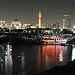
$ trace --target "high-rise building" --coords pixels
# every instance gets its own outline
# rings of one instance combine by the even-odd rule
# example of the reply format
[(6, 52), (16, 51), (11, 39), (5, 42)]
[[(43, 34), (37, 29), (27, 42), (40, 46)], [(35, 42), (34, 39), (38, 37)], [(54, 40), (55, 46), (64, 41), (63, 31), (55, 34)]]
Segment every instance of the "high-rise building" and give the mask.
[(62, 27), (64, 30), (65, 26), (65, 19), (63, 19)]

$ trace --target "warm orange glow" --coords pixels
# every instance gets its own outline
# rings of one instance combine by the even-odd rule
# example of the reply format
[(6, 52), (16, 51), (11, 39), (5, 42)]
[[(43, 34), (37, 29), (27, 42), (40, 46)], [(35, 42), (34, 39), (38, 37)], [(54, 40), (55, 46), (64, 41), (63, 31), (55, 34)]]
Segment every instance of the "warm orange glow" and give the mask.
[(57, 46), (53, 45), (45, 45), (43, 46), (42, 47), (42, 62), (43, 64), (47, 64), (47, 65), (51, 63), (52, 64), (54, 65), (58, 63), (59, 62), (63, 62), (67, 57), (66, 58), (62, 56), (67, 55), (64, 53), (68, 53), (65, 51), (67, 51), (67, 47), (61, 46), (59, 46), (55, 45)]
[(44, 39), (43, 37), (43, 41), (48, 42), (60, 42), (62, 41), (58, 38), (52, 38), (51, 41), (48, 37), (48, 39)]

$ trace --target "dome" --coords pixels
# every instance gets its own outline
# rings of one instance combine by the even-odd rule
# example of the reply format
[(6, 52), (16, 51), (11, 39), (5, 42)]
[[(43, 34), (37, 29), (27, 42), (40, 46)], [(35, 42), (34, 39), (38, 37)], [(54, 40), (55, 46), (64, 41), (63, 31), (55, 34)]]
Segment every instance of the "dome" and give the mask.
[(13, 21), (20, 21), (18, 19), (14, 19)]
[(12, 24), (21, 24), (21, 23), (18, 19), (14, 19), (12, 22)]

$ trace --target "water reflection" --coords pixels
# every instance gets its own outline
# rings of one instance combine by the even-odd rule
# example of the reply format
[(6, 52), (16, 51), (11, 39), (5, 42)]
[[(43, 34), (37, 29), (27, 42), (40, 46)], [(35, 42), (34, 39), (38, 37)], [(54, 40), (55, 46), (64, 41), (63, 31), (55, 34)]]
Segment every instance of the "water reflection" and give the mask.
[(0, 72), (1, 72), (0, 74), (3, 75), (33, 75), (37, 73), (39, 73), (47, 69), (49, 69), (55, 66), (59, 66), (67, 64), (67, 62), (68, 62), (74, 59), (75, 58), (73, 53), (74, 53), (75, 50), (74, 49), (75, 47), (62, 46), (56, 45), (42, 45), (44, 46), (40, 45), (12, 45), (8, 43), (6, 44), (1, 44), (0, 47), (0, 65), (1, 69)]
[(62, 50), (60, 50), (59, 55), (59, 61), (63, 61), (63, 55)]
[(0, 45), (0, 52), (1, 50), (0, 55), (0, 59), (1, 65), (0, 63), (1, 69), (1, 74), (4, 75), (12, 75), (12, 68), (13, 70), (12, 65), (12, 54), (11, 53), (12, 49), (11, 45), (7, 44), (4, 44)]
[(12, 75), (12, 54), (11, 53), (12, 49), (11, 45), (8, 44), (6, 45), (7, 49), (6, 47), (7, 50), (5, 54), (6, 54), (5, 57), (5, 69), (6, 75)]
[[(48, 68), (58, 65), (62, 65), (67, 63), (67, 62), (66, 58), (67, 60), (67, 46), (57, 46), (51, 45), (53, 46), (43, 46), (42, 49), (42, 56), (43, 60), (42, 61), (45, 67)], [(65, 56), (64, 57), (64, 55), (65, 55)], [(66, 61), (65, 61), (65, 60), (66, 60)]]
[(72, 55), (72, 62), (75, 58), (75, 46), (73, 46)]

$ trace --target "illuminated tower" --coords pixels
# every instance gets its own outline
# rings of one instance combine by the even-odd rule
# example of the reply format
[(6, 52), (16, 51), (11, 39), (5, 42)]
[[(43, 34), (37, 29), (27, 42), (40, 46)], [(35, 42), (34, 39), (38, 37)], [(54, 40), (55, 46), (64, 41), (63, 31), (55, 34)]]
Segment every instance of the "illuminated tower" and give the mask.
[(39, 21), (38, 26), (39, 24), (39, 28), (42, 28), (42, 15), (40, 11), (39, 12), (39, 16), (38, 14)]

